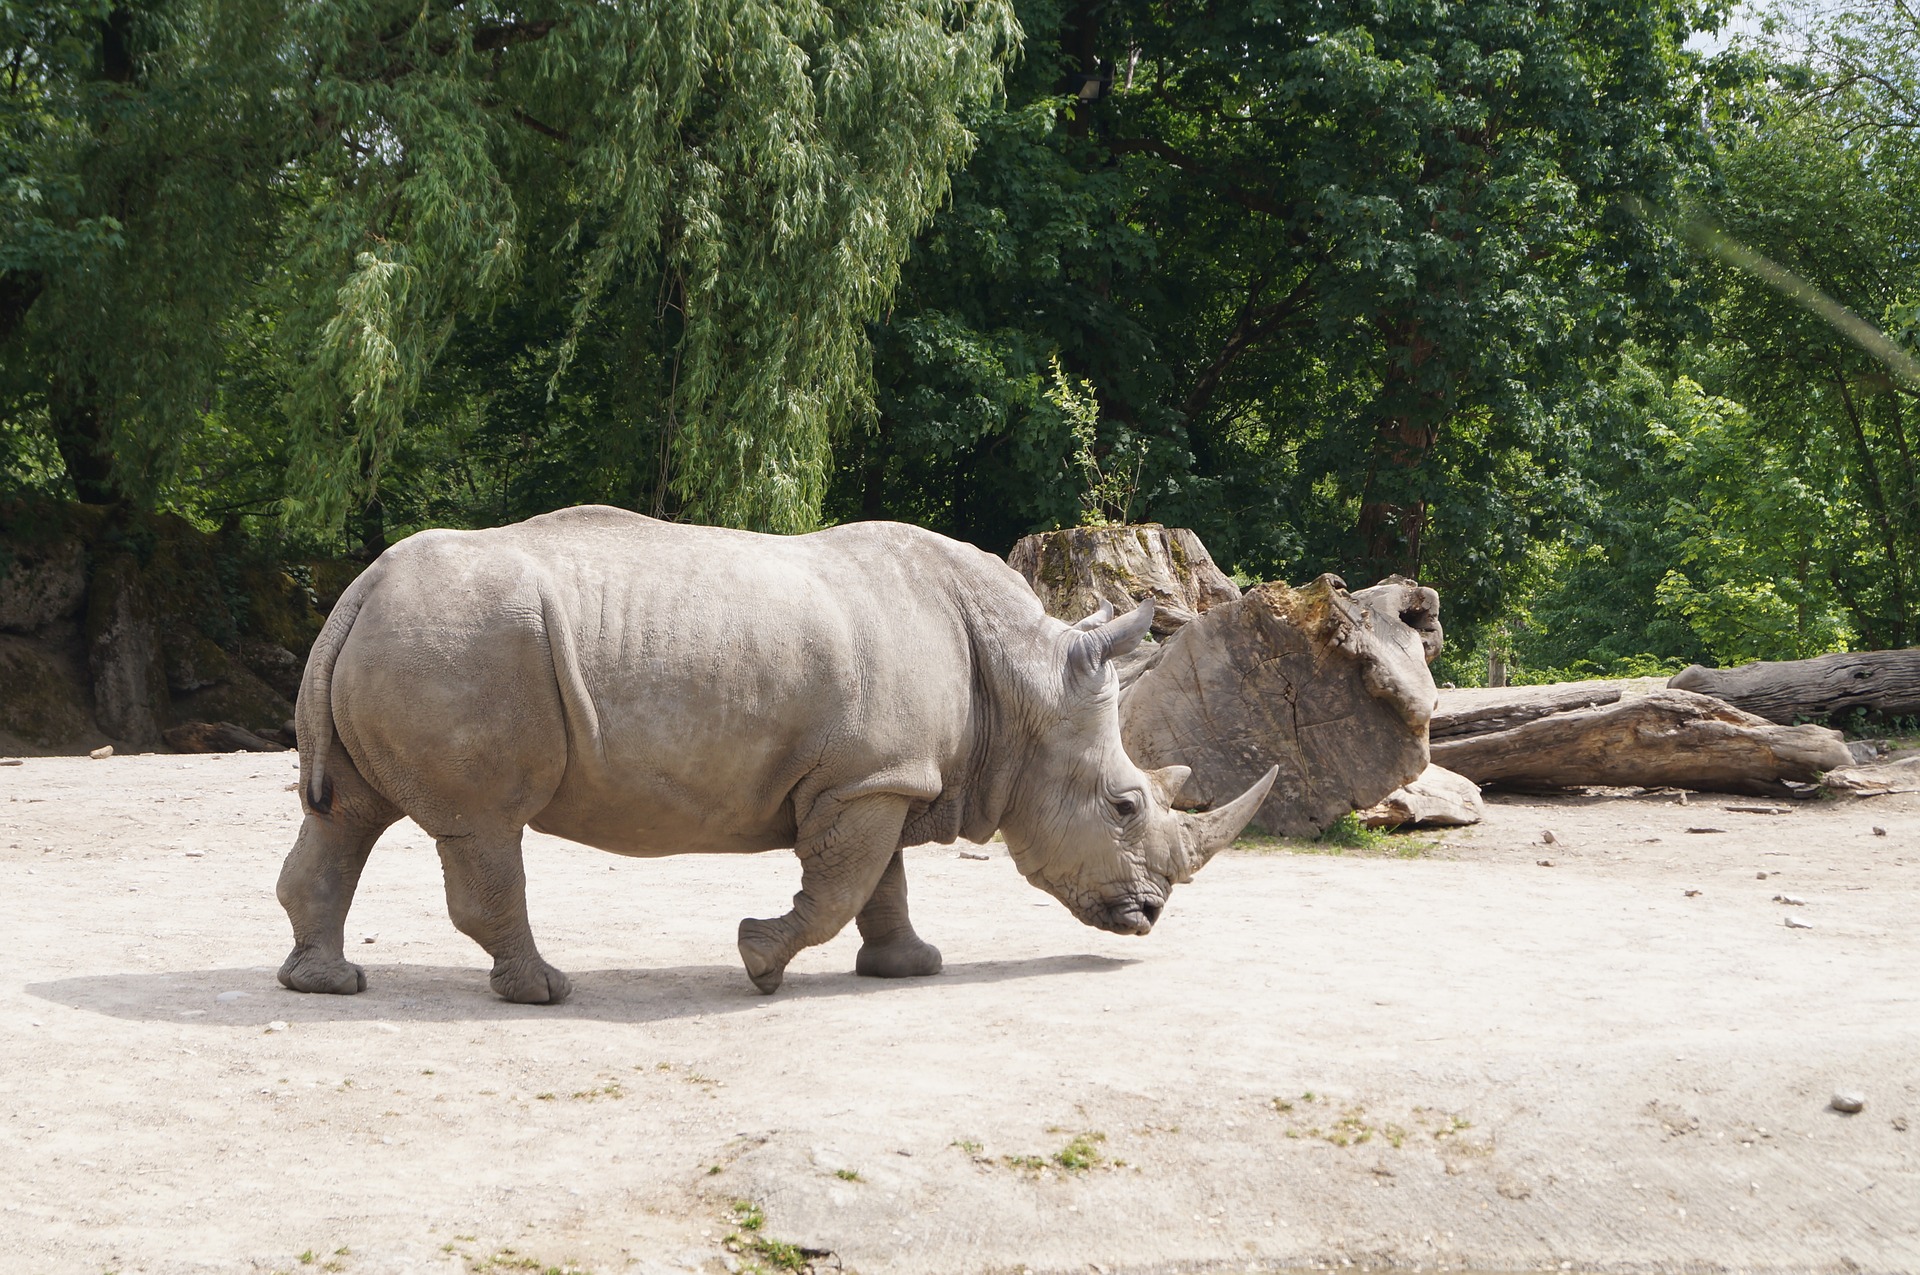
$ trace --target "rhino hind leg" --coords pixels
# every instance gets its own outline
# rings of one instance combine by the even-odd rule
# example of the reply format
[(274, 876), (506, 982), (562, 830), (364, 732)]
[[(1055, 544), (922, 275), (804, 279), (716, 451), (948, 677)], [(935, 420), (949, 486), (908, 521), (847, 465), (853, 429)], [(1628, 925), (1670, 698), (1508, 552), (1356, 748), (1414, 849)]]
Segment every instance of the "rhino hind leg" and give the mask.
[(346, 818), (337, 809), (332, 817), (308, 813), (280, 874), (277, 894), (292, 923), (296, 944), (278, 972), (279, 982), (291, 990), (312, 993), (352, 994), (366, 989), (364, 969), (344, 957), (344, 924), (357, 884), (373, 844), (393, 819), (372, 823)]
[(856, 957), (855, 973), (862, 976), (886, 978), (921, 977), (939, 973), (943, 965), (939, 949), (921, 939), (913, 929), (908, 913), (907, 886), (902, 852), (896, 849), (871, 896), (856, 917), (863, 944)]
[(523, 1003), (558, 1003), (566, 998), (572, 989), (568, 977), (541, 958), (531, 932), (526, 905), (521, 827), (513, 830), (437, 836), (436, 844), (442, 863), (450, 918), (457, 928), (480, 944), (495, 959), (489, 983), (502, 999)]
[(837, 935), (866, 905), (890, 865), (906, 815), (907, 799), (891, 794), (875, 794), (844, 800), (826, 796), (815, 802), (813, 812), (801, 829), (796, 852), (802, 863), (802, 888), (793, 898), (793, 909), (779, 919), (743, 919), (738, 930), (738, 948), (750, 979), (763, 995), (779, 988), (787, 965), (802, 948), (823, 943)]

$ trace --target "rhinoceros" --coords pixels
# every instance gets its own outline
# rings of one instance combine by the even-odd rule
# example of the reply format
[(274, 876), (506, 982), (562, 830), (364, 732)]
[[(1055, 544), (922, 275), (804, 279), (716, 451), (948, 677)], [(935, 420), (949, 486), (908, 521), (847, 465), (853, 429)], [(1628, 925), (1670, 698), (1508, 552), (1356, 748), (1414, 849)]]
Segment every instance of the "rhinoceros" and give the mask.
[(773, 993), (793, 955), (858, 921), (857, 974), (895, 978), (938, 973), (942, 957), (910, 925), (901, 847), (1002, 833), (1017, 869), (1091, 927), (1134, 936), (1150, 931), (1170, 892), (1236, 836), (1272, 784), (1273, 772), (1233, 802), (1201, 814), (1172, 808), (1187, 769), (1139, 770), (1122, 750), (1113, 659), (1147, 635), (1153, 604), (1068, 625), (1046, 615), (1026, 581), (993, 555), (906, 524), (859, 523), (788, 537), (663, 522), (611, 507), (576, 507), (490, 531), (423, 531), (390, 548), (340, 597), (311, 652), (296, 705), (303, 823), (277, 883), (296, 941), (278, 976), (292, 990), (349, 994), (365, 988), (365, 973), (343, 955), (344, 919), (374, 840), (404, 814), (437, 840), (451, 921), (492, 956), (491, 988), (510, 1002), (560, 1002), (570, 981), (540, 956), (528, 924), (522, 854), (524, 827), (628, 856), (796, 850), (803, 882), (785, 916), (740, 922), (737, 946), (753, 985)]

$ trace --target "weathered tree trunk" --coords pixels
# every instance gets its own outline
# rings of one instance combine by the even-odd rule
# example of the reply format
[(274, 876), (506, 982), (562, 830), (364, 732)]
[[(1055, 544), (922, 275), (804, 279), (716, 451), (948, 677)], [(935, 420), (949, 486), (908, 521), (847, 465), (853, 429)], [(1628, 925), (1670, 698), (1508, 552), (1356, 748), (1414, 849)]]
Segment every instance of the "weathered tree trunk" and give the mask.
[(1151, 595), (1157, 608), (1152, 632), (1164, 638), (1214, 606), (1240, 598), (1240, 591), (1216, 565), (1194, 532), (1147, 524), (1096, 528), (1078, 527), (1026, 536), (1013, 547), (1007, 562), (1026, 577), (1050, 615), (1073, 622), (1095, 611), (1103, 601), (1122, 611), (1131, 608), (1142, 596)]
[(1433, 743), (1501, 731), (1553, 714), (1618, 702), (1629, 689), (1644, 694), (1660, 687), (1657, 679), (1630, 680), (1618, 679), (1519, 687), (1441, 689), (1429, 734)]
[(1466, 826), (1480, 822), (1484, 816), (1484, 805), (1478, 784), (1438, 765), (1429, 765), (1416, 779), (1358, 814), (1360, 819), (1367, 827), (1378, 828)]
[(1883, 717), (1920, 714), (1920, 648), (1837, 654), (1796, 661), (1758, 662), (1730, 669), (1709, 669), (1695, 664), (1671, 678), (1671, 687), (1714, 696), (1755, 715), (1783, 724), (1845, 715), (1860, 709)]
[(1767, 796), (1792, 795), (1784, 780), (1810, 784), (1826, 771), (1851, 765), (1853, 759), (1839, 732), (1818, 726), (1780, 726), (1706, 696), (1683, 690), (1662, 690), (1643, 696), (1540, 716), (1504, 730), (1434, 741), (1432, 761), (1478, 782), (1534, 791), (1589, 786), (1676, 787)]
[(140, 578), (139, 566), (131, 556), (123, 555), (106, 561), (96, 570), (90, 585), (86, 629), (93, 686), (95, 719), (104, 733), (128, 744), (148, 745), (159, 741), (161, 723), (168, 711), (166, 675), (157, 633), (155, 611)]
[[(1256, 586), (1240, 599), (1213, 606), (1158, 647), (1121, 697), (1122, 740), (1135, 763), (1151, 769), (1180, 763), (1194, 769), (1181, 804), (1212, 805), (1231, 798), (1276, 764), (1281, 774), (1253, 822), (1270, 833), (1313, 836), (1353, 809), (1369, 807), (1420, 775), (1427, 766), (1426, 730), (1436, 696), (1420, 631), (1401, 619), (1406, 599), (1433, 595), (1402, 580), (1370, 590), (1375, 606), (1347, 593), (1336, 577), (1325, 575), (1298, 590), (1279, 583)], [(1432, 599), (1433, 637), (1437, 642), (1437, 597)]]

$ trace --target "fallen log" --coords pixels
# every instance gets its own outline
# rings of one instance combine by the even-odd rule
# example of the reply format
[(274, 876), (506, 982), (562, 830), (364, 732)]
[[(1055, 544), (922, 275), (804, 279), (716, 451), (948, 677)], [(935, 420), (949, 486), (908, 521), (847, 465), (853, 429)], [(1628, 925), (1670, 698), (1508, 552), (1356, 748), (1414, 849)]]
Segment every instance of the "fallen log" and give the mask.
[(1794, 661), (1764, 661), (1722, 670), (1693, 665), (1675, 675), (1668, 683), (1673, 688), (1707, 694), (1776, 723), (1788, 724), (1810, 720), (1827, 720), (1862, 710), (1882, 718), (1920, 714), (1920, 648), (1901, 650), (1841, 653)]
[(288, 751), (285, 745), (265, 738), (229, 722), (193, 722), (170, 728), (162, 732), (162, 738), (168, 746), (185, 753), (264, 752)]
[(1364, 606), (1331, 575), (1297, 589), (1279, 583), (1258, 585), (1239, 599), (1214, 606), (1156, 647), (1121, 697), (1122, 739), (1131, 758), (1144, 769), (1183, 764), (1194, 770), (1180, 804), (1212, 805), (1242, 791), (1272, 765), (1281, 773), (1253, 822), (1268, 832), (1291, 836), (1314, 836), (1351, 810), (1369, 807), (1420, 775), (1427, 765), (1426, 730), (1435, 698), (1420, 631), (1402, 621), (1397, 609)]
[(1415, 780), (1390, 794), (1373, 806), (1358, 812), (1359, 820), (1369, 828), (1434, 827), (1463, 826), (1478, 823), (1483, 819), (1485, 809), (1478, 784), (1438, 765), (1429, 765)]
[(1774, 797), (1794, 795), (1787, 781), (1812, 784), (1823, 772), (1852, 765), (1852, 755), (1838, 731), (1816, 726), (1780, 726), (1701, 694), (1669, 689), (1593, 707), (1567, 710), (1527, 721), (1509, 729), (1434, 742), (1431, 760), (1480, 783), (1529, 790), (1550, 790), (1589, 786), (1673, 787)]
[(1008, 563), (1027, 579), (1049, 614), (1072, 623), (1096, 611), (1104, 603), (1124, 612), (1142, 598), (1151, 595), (1156, 605), (1153, 633), (1164, 638), (1214, 606), (1238, 599), (1241, 591), (1214, 563), (1205, 547), (1191, 530), (1149, 525), (1070, 528), (1024, 536), (1008, 555)]
[[(1627, 680), (1614, 679), (1532, 686), (1444, 689), (1439, 692), (1439, 700), (1429, 732), (1433, 742), (1507, 730), (1533, 720), (1561, 712), (1615, 703), (1635, 684)], [(1656, 679), (1650, 685), (1635, 689), (1643, 693), (1658, 686)]]

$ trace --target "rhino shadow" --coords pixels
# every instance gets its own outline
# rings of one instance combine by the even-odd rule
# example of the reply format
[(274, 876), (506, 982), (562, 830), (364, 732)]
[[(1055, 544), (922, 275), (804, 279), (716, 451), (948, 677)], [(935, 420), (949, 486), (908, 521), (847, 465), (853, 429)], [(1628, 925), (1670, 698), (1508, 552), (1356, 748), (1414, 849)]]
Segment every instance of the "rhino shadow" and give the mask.
[(489, 990), (486, 967), (367, 963), (368, 990), (352, 996), (295, 993), (277, 984), (274, 967), (261, 967), (81, 976), (25, 985), (27, 994), (70, 1008), (119, 1019), (219, 1026), (264, 1026), (272, 1021), (402, 1023), (580, 1019), (634, 1024), (750, 1011), (798, 1001), (937, 988), (942, 985), (997, 982), (1114, 971), (1137, 963), (1134, 959), (1080, 954), (952, 964), (932, 978), (876, 980), (845, 973), (790, 973), (776, 996), (759, 995), (737, 964), (573, 971), (573, 995), (559, 1006), (513, 1004), (499, 999)]

